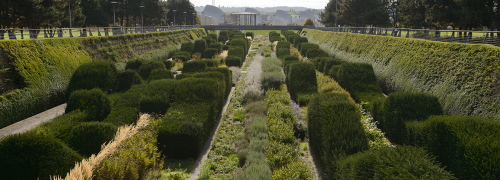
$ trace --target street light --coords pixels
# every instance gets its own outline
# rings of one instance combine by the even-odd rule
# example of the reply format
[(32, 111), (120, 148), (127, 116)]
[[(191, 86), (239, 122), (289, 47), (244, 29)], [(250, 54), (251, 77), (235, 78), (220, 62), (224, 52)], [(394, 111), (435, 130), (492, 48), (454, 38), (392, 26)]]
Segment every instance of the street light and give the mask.
[(195, 25), (194, 21), (195, 13), (194, 12), (192, 13), (193, 17), (193, 27)]
[(175, 20), (175, 16), (176, 10), (173, 10), (174, 14), (174, 26), (176, 24)]
[(186, 12), (182, 12), (184, 13), (184, 18), (185, 16), (184, 20), (185, 19), (184, 25), (188, 25), (186, 23)]
[(211, 21), (211, 16), (209, 16), (209, 20)]
[(72, 23), (71, 12), (71, 8), (70, 4), (71, 6), (70, 0), (68, 0), (69, 10), (69, 18), (70, 28), (72, 28)]
[(115, 15), (115, 4), (117, 4), (117, 2), (116, 1), (112, 1), (111, 3), (113, 6), (113, 13), (114, 17), (113, 15), (114, 19), (114, 26), (116, 26)]
[(143, 8), (146, 6), (141, 6), (143, 5), (139, 6), (141, 9), (141, 25), (143, 28)]

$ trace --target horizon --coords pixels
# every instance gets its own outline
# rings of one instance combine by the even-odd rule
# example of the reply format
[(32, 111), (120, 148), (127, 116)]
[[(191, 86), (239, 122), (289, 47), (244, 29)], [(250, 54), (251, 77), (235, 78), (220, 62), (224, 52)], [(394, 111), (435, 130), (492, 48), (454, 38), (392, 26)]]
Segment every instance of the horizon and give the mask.
[[(281, 0), (265, 1), (261, 0), (245, 1), (223, 0), (215, 0), (215, 7), (251, 7), (264, 8), (281, 7), (285, 6), (290, 7), (303, 7), (313, 9), (324, 9), (330, 0), (311, 0), (307, 2), (295, 0)], [(212, 0), (190, 0), (191, 4), (192, 2), (194, 6), (201, 6), (212, 5)]]

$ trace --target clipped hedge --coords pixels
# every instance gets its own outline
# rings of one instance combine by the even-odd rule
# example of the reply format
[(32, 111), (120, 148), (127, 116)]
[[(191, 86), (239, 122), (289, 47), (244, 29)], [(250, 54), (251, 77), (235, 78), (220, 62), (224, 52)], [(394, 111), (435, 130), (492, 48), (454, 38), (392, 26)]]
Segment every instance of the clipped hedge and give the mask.
[(148, 79), (148, 81), (163, 79), (174, 79), (174, 75), (172, 71), (171, 70), (163, 69), (156, 69), (152, 70)]
[(229, 95), (231, 90), (233, 78), (233, 75), (231, 70), (227, 68), (211, 67), (207, 67), (206, 70), (206, 72), (219, 72), (223, 74), (225, 79), (224, 81), (226, 84), (226, 92), (224, 98), (225, 99), (230, 98), (228, 97)]
[(319, 45), (314, 43), (301, 43), (299, 50), (300, 50), (300, 54), (303, 56), (306, 56), (307, 58), (307, 51), (310, 49), (319, 49)]
[(172, 58), (172, 59), (180, 61), (185, 62), (191, 59), (192, 56), (191, 53), (184, 51), (180, 51), (175, 53), (174, 54)]
[(235, 56), (240, 57), (244, 62), (246, 55), (245, 57), (245, 52), (243, 48), (239, 46), (231, 46), (228, 51), (228, 56)]
[(245, 36), (246, 34), (246, 37), (250, 36), (253, 40), (254, 38), (254, 33), (252, 32), (246, 32)]
[(219, 66), (219, 62), (217, 60), (213, 59), (205, 59), (200, 61), (205, 63), (207, 67), (217, 67)]
[(168, 108), (169, 108), (169, 99), (163, 99), (163, 97), (161, 96), (150, 96), (148, 97), (144, 97), (140, 99), (139, 104), (139, 110), (141, 113), (158, 114), (162, 114), (166, 113)]
[(308, 49), (306, 54), (306, 58), (307, 57), (311, 59), (318, 57), (324, 57), (326, 56), (324, 51), (319, 49)]
[(465, 116), (432, 116), (424, 121), (415, 121), (407, 124), (410, 133), (409, 144), (424, 148), (437, 157), (436, 158), (444, 166), (459, 179), (498, 179), (500, 176), (500, 172), (498, 171), (500, 154), (498, 150), (500, 149), (500, 123), (491, 119)]
[(307, 63), (299, 62), (297, 63), (293, 63), (289, 65), (287, 78), (288, 80), (288, 85), (290, 93), (292, 100), (299, 103), (299, 105), (305, 105), (308, 103), (310, 95), (318, 92), (317, 87), (317, 83), (316, 74), (313, 63)]
[(279, 58), (283, 58), (285, 56), (290, 55), (290, 48), (277, 48), (276, 52), (276, 56)]
[(290, 42), (286, 41), (280, 41), (276, 46), (277, 49), (282, 48), (288, 48), (289, 50), (290, 46)]
[(210, 48), (218, 49), (217, 50), (220, 54), (222, 52), (222, 48), (223, 44), (219, 43), (213, 43), (209, 45), (209, 49)]
[(183, 66), (182, 73), (189, 73), (204, 72), (207, 65), (206, 64), (206, 63), (199, 61), (189, 61), (191, 62), (184, 63)]
[(213, 57), (218, 55), (218, 50), (214, 48), (209, 48), (205, 49), (204, 53), (204, 57), (207, 58), (213, 58)]
[(139, 71), (140, 76), (145, 80), (150, 78), (149, 77), (152, 71), (158, 69), (164, 70), (166, 69), (164, 63), (163, 63), (159, 61), (146, 61), (140, 66)]
[(67, 139), (68, 146), (81, 154), (86, 157), (90, 157), (93, 154), (99, 153), (103, 144), (113, 139), (118, 129), (117, 127), (110, 123), (94, 122), (85, 122), (87, 123), (82, 123), (73, 127)]
[(243, 55), (242, 59), (245, 59), (246, 54), (248, 54), (249, 47), (248, 40), (249, 39), (239, 38), (237, 39), (235, 39), (231, 40), (231, 46), (238, 46), (242, 48), (243, 50)]
[(108, 123), (110, 123), (118, 127), (121, 126), (125, 125), (129, 125), (135, 123), (138, 118), (139, 113), (137, 109), (136, 108), (128, 107), (125, 107), (121, 108), (114, 108), (103, 122)]
[(302, 37), (298, 36), (300, 37), (295, 37), (293, 41), (294, 47), (299, 49), (300, 51), (299, 45), (303, 43), (308, 43), (308, 41), (309, 43), (308, 38), (304, 37)]
[(117, 70), (115, 66), (112, 62), (104, 61), (92, 61), (94, 62), (87, 63), (82, 65), (76, 70), (71, 78), (66, 91), (66, 100), (72, 92), (77, 90), (84, 89), (89, 89), (98, 88), (102, 90), (102, 91), (106, 93), (112, 88), (113, 84), (116, 80)]
[(175, 89), (175, 93), (174, 102), (179, 103), (193, 104), (198, 103), (205, 102), (209, 104), (217, 104), (218, 98), (222, 98), (219, 93), (219, 91), (224, 91), (224, 89), (221, 90), (218, 81), (213, 79), (199, 78), (186, 78), (181, 80), (180, 80)]
[(140, 59), (134, 59), (136, 60), (131, 60), (126, 62), (126, 64), (125, 69), (128, 70), (134, 70), (138, 72), (139, 71), (139, 67), (144, 63), (144, 60)]
[(137, 84), (141, 84), (143, 81), (141, 77), (138, 73), (137, 71), (128, 69), (129, 70), (126, 70), (118, 72), (116, 80), (114, 84), (113, 91), (116, 92), (124, 92), (131, 88), (132, 86)]
[(225, 75), (221, 72), (215, 71), (210, 71), (212, 72), (197, 73), (192, 76), (195, 78), (207, 78), (216, 80), (218, 82), (218, 86), (219, 92), (215, 100), (216, 100), (217, 105), (216, 108), (218, 112), (222, 112), (223, 107), (225, 102), (226, 96), (229, 93), (225, 92), (229, 89), (226, 88), (227, 83)]
[(194, 44), (194, 51), (192, 52), (196, 53), (195, 52), (203, 54), (205, 49), (207, 48), (207, 44), (206, 40), (202, 39), (200, 40), (196, 40)]
[(383, 97), (382, 92), (372, 67), (370, 64), (362, 63), (342, 63), (341, 61), (341, 66), (336, 66), (331, 68), (328, 72), (341, 86), (351, 93), (351, 95), (355, 100), (359, 102), (364, 101), (370, 101), (378, 97)]
[(184, 51), (190, 53), (192, 53), (194, 50), (194, 43), (190, 41), (182, 43), (180, 51)]
[(81, 90), (75, 91), (71, 94), (67, 103), (67, 106), (64, 113), (68, 113), (76, 110), (85, 111), (86, 114), (88, 114), (87, 121), (103, 121), (108, 115), (111, 111), (111, 104), (108, 98), (101, 90), (96, 88), (91, 90)]
[(169, 60), (162, 60), (162, 61), (165, 65), (166, 69), (170, 70), (176, 65), (175, 61)]

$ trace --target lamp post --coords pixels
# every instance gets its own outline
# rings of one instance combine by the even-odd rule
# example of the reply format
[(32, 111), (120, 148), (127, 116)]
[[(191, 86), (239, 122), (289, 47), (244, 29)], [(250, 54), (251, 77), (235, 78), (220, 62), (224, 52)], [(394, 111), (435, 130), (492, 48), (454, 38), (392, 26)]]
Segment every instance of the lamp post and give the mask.
[(146, 6), (141, 6), (143, 5), (139, 6), (141, 9), (141, 25), (142, 31), (144, 34), (143, 20), (143, 8)]
[(193, 28), (195, 24), (194, 21), (195, 13), (194, 12), (192, 13), (193, 17)]
[(114, 22), (114, 26), (116, 26), (115, 15), (115, 4), (117, 4), (117, 2), (116, 1), (112, 1), (111, 3), (113, 6), (113, 15), (114, 19), (113, 17)]
[(68, 0), (69, 10), (69, 18), (70, 28), (72, 28), (72, 24), (71, 11), (71, 5), (70, 0)]
[(204, 23), (205, 27), (207, 25), (206, 22), (206, 17), (208, 16), (204, 15), (205, 20)]
[(209, 20), (211, 21), (211, 16), (209, 16)]
[(182, 12), (184, 13), (184, 18), (185, 16), (184, 20), (185, 18), (184, 25), (188, 25), (186, 23), (186, 12)]
[(174, 14), (174, 26), (176, 24), (175, 20), (175, 16), (176, 10), (173, 10)]
[[(337, 19), (335, 15), (335, 27), (337, 27)], [(335, 13), (337, 13), (337, 0), (336, 1), (336, 6)]]

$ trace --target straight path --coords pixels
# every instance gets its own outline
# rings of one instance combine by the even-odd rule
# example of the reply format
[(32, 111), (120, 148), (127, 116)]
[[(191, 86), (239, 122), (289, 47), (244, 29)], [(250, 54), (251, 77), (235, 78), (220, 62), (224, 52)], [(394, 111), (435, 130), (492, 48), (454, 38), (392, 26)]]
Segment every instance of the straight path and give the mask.
[(36, 127), (42, 123), (53, 119), (63, 114), (64, 114), (66, 106), (67, 106), (66, 103), (65, 103), (50, 109), (43, 112), (11, 125), (4, 128), (0, 129), (0, 141), (4, 138), (9, 135), (21, 133), (25, 132), (31, 129)]

